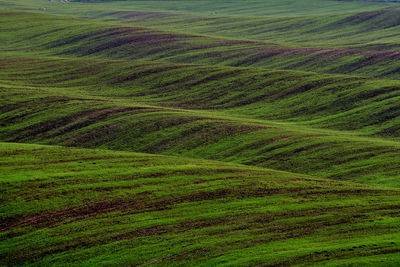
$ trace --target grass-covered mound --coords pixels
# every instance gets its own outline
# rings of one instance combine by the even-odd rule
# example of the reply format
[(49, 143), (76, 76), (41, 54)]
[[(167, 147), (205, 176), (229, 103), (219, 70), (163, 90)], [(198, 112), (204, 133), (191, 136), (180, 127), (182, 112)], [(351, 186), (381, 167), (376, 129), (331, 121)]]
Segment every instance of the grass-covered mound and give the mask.
[(153, 27), (160, 29), (228, 38), (279, 43), (284, 46), (288, 45), (305, 47), (358, 48), (369, 50), (398, 50), (400, 1), (348, 1), (322, 0), (297, 0), (283, 1), (277, 0), (235, 1), (164, 1), (113, 1), (90, 3), (63, 3), (59, 1), (9, 0), (0, 0), (0, 7), (6, 9), (21, 10), (63, 15), (107, 21), (117, 21), (126, 25)]
[(322, 128), (356, 131), (361, 134), (396, 138), (400, 136), (399, 127), (399, 112), (400, 82), (396, 80), (369, 79), (353, 76), (319, 74), (302, 72), (194, 65), (158, 63), (139, 61), (117, 61), (82, 59), (8, 57), (0, 59), (0, 79), (4, 87), (4, 112), (20, 107), (25, 108), (18, 96), (5, 97), (14, 90), (21, 91), (26, 87), (32, 88), (35, 94), (26, 94), (30, 97), (43, 95), (64, 96), (93, 100), (97, 98), (119, 101), (128, 104), (143, 104), (194, 110), (208, 110), (215, 115), (220, 114), (251, 119), (282, 121)]
[(354, 264), (367, 263), (375, 265), (399, 262), (400, 238), (398, 211), (400, 207), (400, 191), (307, 177), (301, 175), (239, 165), (145, 154), (6, 143), (0, 143), (1, 196), (2, 200), (0, 246), (1, 264), (6, 265), (30, 264), (36, 266), (56, 264), (103, 265), (132, 264), (136, 265), (197, 264), (206, 266), (227, 263), (239, 265), (338, 264)]
[(369, 77), (400, 78), (398, 70), (400, 66), (400, 53), (395, 51), (355, 50), (344, 48), (303, 48), (270, 44), (261, 42), (233, 40), (159, 30), (155, 29), (106, 23), (33, 13), (0, 11), (0, 25), (2, 45), (0, 51), (19, 56), (21, 52), (28, 52), (36, 55), (93, 57), (102, 58), (132, 60), (141, 60), (210, 65), (217, 65), (283, 69), (290, 69), (323, 73), (336, 73), (360, 75)]
[[(339, 77), (325, 77), (313, 74), (276, 71), (257, 72), (253, 70), (198, 66), (89, 60), (68, 60), (49, 58), (2, 58), (1, 94), (0, 139), (4, 141), (49, 144), (95, 148), (102, 148), (203, 158), (260, 166), (336, 179), (400, 187), (399, 164), (399, 142), (375, 137), (364, 137), (371, 134), (388, 133), (392, 129), (392, 137), (398, 137), (396, 129), (397, 116), (387, 117), (383, 115), (392, 112), (385, 104), (398, 105), (395, 82), (388, 81), (393, 87), (384, 87), (381, 80), (365, 81), (359, 78)], [(342, 117), (344, 125), (356, 128), (360, 132), (345, 132), (306, 127), (302, 116), (312, 116), (320, 118), (311, 122), (318, 126), (325, 126), (323, 121), (339, 122), (331, 118)], [(335, 94), (341, 94), (345, 100), (326, 105), (326, 110), (301, 109), (300, 105), (288, 104), (292, 101), (302, 102), (303, 106), (317, 107), (316, 100), (322, 106), (328, 101), (335, 100)], [(290, 112), (297, 122), (287, 122), (261, 119), (264, 115), (273, 120), (274, 111), (278, 119)], [(293, 91), (292, 83), (287, 77), (298, 81), (297, 86), (304, 86), (308, 91)], [(255, 100), (230, 110), (241, 97)], [(357, 127), (364, 117), (369, 124), (368, 128)], [(356, 85), (354, 91), (344, 89), (351, 84)], [(310, 98), (309, 93), (322, 95), (318, 98)], [(361, 104), (366, 105), (348, 110), (344, 109)], [(256, 113), (242, 116), (250, 109)], [(359, 102), (359, 96), (365, 96), (364, 102)], [(338, 86), (340, 80), (348, 86)], [(327, 87), (320, 84), (330, 80)], [(364, 85), (375, 82), (374, 86), (368, 87)], [(367, 111), (382, 116), (368, 115)], [(378, 119), (382, 124), (373, 123)], [(343, 113), (335, 114), (339, 110)]]
[(177, 31), (194, 34), (201, 34), (220, 37), (247, 40), (278, 43), (283, 46), (287, 45), (303, 47), (347, 48), (369, 50), (390, 50), (399, 51), (400, 8), (389, 8), (364, 12), (356, 11), (344, 14), (334, 14), (297, 16), (292, 13), (287, 16), (267, 16), (259, 17), (234, 15), (236, 16), (206, 16), (168, 12), (132, 11), (122, 9), (118, 11), (100, 11), (91, 13), (90, 18), (107, 21), (118, 21), (125, 24)]

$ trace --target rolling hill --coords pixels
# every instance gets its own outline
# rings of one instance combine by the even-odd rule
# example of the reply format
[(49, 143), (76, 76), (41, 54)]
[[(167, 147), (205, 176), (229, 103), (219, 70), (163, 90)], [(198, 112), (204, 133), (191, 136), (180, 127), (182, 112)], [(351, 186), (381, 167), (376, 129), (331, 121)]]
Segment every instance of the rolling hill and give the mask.
[(313, 178), (300, 175), (232, 164), (134, 153), (6, 143), (0, 143), (0, 154), (2, 230), (0, 240), (1, 265), (88, 265), (208, 265), (225, 264), (246, 265), (331, 264), (381, 264), (388, 261), (399, 262), (399, 219), (400, 191)]
[(400, 101), (400, 51), (399, 47), (400, 3), (396, 1), (276, 0), (226, 1), (192, 0), (136, 1), (0, 0), (0, 265), (5, 266), (289, 266), (396, 266), (400, 264)]
[[(45, 58), (2, 58), (3, 74), (0, 78), (2, 97), (0, 141), (48, 144), (157, 153), (212, 159), (260, 166), (342, 180), (349, 180), (362, 183), (395, 186), (399, 186), (399, 162), (393, 160), (399, 157), (397, 118), (393, 114), (398, 101), (396, 81), (391, 81), (391, 87), (384, 87), (381, 80), (376, 80), (375, 86), (354, 78), (335, 76), (329, 83), (324, 76), (306, 73), (274, 71), (262, 72), (256, 70), (184, 65), (159, 64), (140, 62)], [(309, 90), (294, 90), (292, 79), (297, 85)], [(325, 127), (345, 129), (354, 131), (342, 131), (327, 129)], [(345, 90), (355, 84), (359, 86), (350, 91)], [(313, 93), (324, 97), (313, 99)], [(343, 101), (337, 101), (338, 95), (342, 95)], [(315, 106), (315, 110), (304, 107)], [(330, 121), (338, 124), (326, 125)], [(238, 100), (243, 101), (242, 105), (237, 104)], [(324, 106), (324, 111), (317, 106)], [(344, 85), (338, 82), (344, 80)], [(364, 119), (365, 125), (360, 124)]]
[(249, 67), (283, 69), (288, 69), (326, 73), (335, 73), (395, 79), (399, 79), (400, 55), (399, 51), (384, 51), (341, 48), (308, 48), (284, 46), (259, 42), (236, 40), (230, 40), (205, 36), (164, 31), (150, 28), (136, 27), (76, 19), (65, 17), (22, 12), (11, 12), (3, 11), (0, 20), (2, 46), (1, 51), (5, 53), (14, 53), (28, 52), (36, 55), (57, 56), (87, 56), (101, 58), (132, 60), (140, 60), (211, 65), (219, 65), (239, 67)]
[(199, 34), (217, 37), (246, 40), (278, 43), (282, 46), (329, 48), (361, 48), (365, 50), (399, 50), (398, 44), (399, 14), (400, 3), (395, 1), (358, 1), (315, 0), (287, 1), (270, 0), (242, 1), (236, 0), (224, 1), (96, 1), (96, 4), (82, 2), (78, 3), (64, 3), (57, 1), (14, 0), (1, 0), (0, 5), (11, 10), (20, 10), (62, 15), (106, 21), (112, 21), (129, 26), (136, 26), (150, 27), (189, 34)]

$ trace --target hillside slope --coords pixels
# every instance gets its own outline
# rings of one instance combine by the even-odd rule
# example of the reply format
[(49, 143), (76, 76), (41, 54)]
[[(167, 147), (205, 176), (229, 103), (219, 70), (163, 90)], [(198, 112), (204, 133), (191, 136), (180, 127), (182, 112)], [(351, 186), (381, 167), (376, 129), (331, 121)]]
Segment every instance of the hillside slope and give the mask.
[(228, 263), (238, 265), (339, 264), (365, 264), (378, 265), (399, 263), (400, 239), (398, 212), (400, 205), (400, 191), (318, 179), (314, 179), (300, 175), (245, 166), (144, 154), (5, 143), (0, 143), (1, 205), (0, 261), (2, 265), (15, 265), (28, 264), (34, 266), (55, 264), (104, 265), (123, 265), (127, 263), (137, 265), (211, 265)]
[(300, 47), (343, 48), (370, 50), (392, 50), (399, 51), (400, 9), (392, 8), (364, 12), (356, 11), (349, 14), (335, 14), (296, 16), (292, 14), (282, 17), (271, 16), (263, 17), (229, 16), (205, 16), (166, 12), (130, 11), (123, 10), (110, 12), (106, 10), (100, 10), (89, 15), (93, 19), (122, 22), (128, 25), (138, 25), (146, 27), (155, 27), (160, 29), (177, 31), (194, 34), (202, 34), (227, 38), (236, 38), (257, 41), (278, 43), (284, 46), (288, 45)]
[(369, 77), (382, 77), (396, 79), (400, 78), (400, 53), (395, 51), (370, 51), (332, 48), (302, 48), (276, 45), (258, 42), (231, 40), (163, 31), (149, 28), (127, 26), (32, 13), (0, 11), (0, 39), (2, 43), (1, 51), (5, 53), (18, 54), (22, 52), (33, 53), (37, 55), (81, 56), (115, 59), (144, 60), (212, 65), (245, 66), (264, 68), (289, 69), (327, 73), (336, 73), (362, 75)]
[[(363, 183), (400, 187), (399, 142), (377, 138), (363, 137), (359, 135), (380, 132), (379, 124), (373, 123), (374, 119), (384, 121), (395, 130), (397, 117), (390, 117), (369, 115), (370, 126), (363, 132), (347, 132), (307, 127), (299, 123), (265, 120), (243, 115), (246, 111), (246, 106), (230, 110), (225, 108), (235, 105), (235, 96), (242, 95), (235, 89), (237, 82), (245, 85), (241, 90), (250, 98), (254, 97), (249, 93), (255, 81), (254, 93), (260, 93), (259, 82), (255, 77), (265, 77), (266, 73), (258, 73), (253, 70), (223, 68), (134, 62), (41, 58), (2, 58), (2, 62), (1, 91), (0, 141), (36, 143), (157, 153), (210, 159), (254, 165), (342, 180), (346, 179)], [(342, 115), (346, 124), (355, 127), (364, 115), (358, 111), (364, 109), (366, 119), (369, 110), (374, 114), (390, 114), (391, 108), (385, 109), (385, 101), (398, 105), (397, 97), (390, 98), (385, 89), (379, 87), (369, 93), (365, 92), (366, 87), (361, 87), (359, 91), (347, 91), (349, 98), (342, 103), (350, 106), (350, 100), (359, 101), (356, 92), (367, 97), (363, 108), (354, 108), (354, 117)], [(269, 111), (284, 110), (272, 104), (277, 95), (300, 100), (310, 98), (299, 93), (293, 95), (290, 82), (286, 91), (272, 85), (265, 88), (265, 96), (253, 104), (260, 107), (258, 113), (266, 115)], [(268, 76), (284, 79), (293, 74), (299, 84), (302, 78), (309, 82), (310, 90), (322, 95), (319, 88), (310, 76), (318, 80), (319, 75), (269, 71)], [(217, 96), (234, 101), (224, 104)], [(332, 112), (343, 109), (345, 105), (332, 108)], [(301, 113), (301, 109), (292, 104), (293, 109)], [(318, 116), (322, 121), (325, 115), (322, 111)], [(311, 102), (304, 102), (305, 106), (316, 105)], [(338, 92), (339, 88), (332, 87), (332, 92)], [(336, 98), (326, 94), (327, 100)], [(377, 80), (377, 85), (381, 85), (382, 81)], [(199, 109), (189, 109), (190, 105)], [(322, 104), (326, 100), (319, 98)]]
[(394, 0), (387, 1), (339, 0), (288, 0), (284, 1), (278, 0), (250, 0), (246, 1), (236, 0), (220, 0), (216, 1), (208, 0), (145, 0), (147, 1), (137, 0), (120, 1), (110, 0), (79, 0), (71, 1), (67, 5), (56, 1), (48, 3), (31, 0), (0, 0), (2, 6), (14, 9), (22, 8), (29, 10), (37, 11), (39, 7), (47, 7), (59, 12), (68, 13), (69, 15), (80, 14), (84, 11), (90, 14), (92, 10), (94, 13), (103, 10), (117, 11), (118, 10), (142, 10), (155, 12), (160, 11), (182, 14), (212, 15), (233, 16), (253, 16), (260, 17), (271, 16), (280, 17), (333, 14), (339, 14), (366, 11), (370, 11), (388, 8), (399, 7), (398, 1)]
[[(57, 1), (51, 1), (47, 2), (30, 0), (0, 0), (0, 7), (6, 9), (30, 11), (63, 15), (107, 21), (117, 21), (127, 25), (153, 27), (160, 29), (177, 31), (192, 34), (205, 34), (214, 36), (244, 39), (256, 41), (278, 42), (284, 46), (288, 44), (293, 46), (310, 47), (341, 48), (348, 47), (375, 50), (399, 50), (398, 40), (399, 36), (399, 13), (400, 3), (376, 1), (374, 3), (370, 1), (300, 0), (280, 1), (276, 0), (260, 1), (203, 1), (192, 1), (188, 0), (174, 1), (111, 1), (91, 3), (61, 3)], [(189, 11), (183, 7), (193, 6)], [(222, 10), (231, 9), (227, 13)]]
[[(359, 134), (397, 138), (400, 134), (398, 125), (400, 105), (398, 100), (400, 95), (400, 82), (395, 80), (366, 79), (361, 77), (338, 75), (324, 75), (312, 73), (287, 71), (178, 64), (160, 63), (141, 61), (119, 61), (75, 59), (18, 57), (0, 58), (0, 80), (4, 86), (41, 88), (38, 93), (49, 88), (54, 96), (63, 94), (79, 96), (110, 98), (129, 103), (138, 103), (187, 109), (208, 110), (238, 117), (291, 122), (316, 127), (355, 131)], [(13, 99), (5, 99), (3, 108), (6, 112), (9, 107), (14, 109)], [(5, 88), (4, 93), (9, 93)]]

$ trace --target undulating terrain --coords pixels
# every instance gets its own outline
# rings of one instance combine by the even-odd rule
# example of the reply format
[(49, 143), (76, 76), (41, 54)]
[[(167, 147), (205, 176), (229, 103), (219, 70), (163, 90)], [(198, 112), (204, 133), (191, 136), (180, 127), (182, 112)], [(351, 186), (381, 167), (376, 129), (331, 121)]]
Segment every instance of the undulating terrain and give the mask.
[(303, 265), (348, 266), (398, 266), (400, 262), (400, 1), (276, 0), (96, 1), (0, 0), (0, 266), (31, 266), (63, 265), (89, 266), (138, 265), (163, 266), (274, 266)]

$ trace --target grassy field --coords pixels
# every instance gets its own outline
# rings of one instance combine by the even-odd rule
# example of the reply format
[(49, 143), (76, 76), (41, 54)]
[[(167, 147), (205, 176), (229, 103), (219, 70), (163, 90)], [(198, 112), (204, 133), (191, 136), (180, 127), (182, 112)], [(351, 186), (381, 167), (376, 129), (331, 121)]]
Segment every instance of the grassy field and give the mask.
[[(167, 1), (108, 1), (94, 4), (80, 3), (66, 3), (26, 0), (18, 0), (14, 1), (0, 0), (0, 7), (11, 9), (26, 10), (37, 12), (41, 9), (45, 9), (42, 13), (56, 14), (107, 21), (113, 21), (127, 25), (150, 27), (189, 34), (199, 34), (217, 37), (246, 40), (278, 43), (282, 46), (345, 48), (359, 48), (365, 50), (399, 50), (398, 40), (399, 36), (399, 13), (400, 3), (363, 1), (328, 1), (324, 0), (276, 1)], [(197, 12), (192, 12), (183, 6), (192, 6)], [(233, 10), (226, 12), (218, 12), (218, 5), (220, 10), (228, 8)], [(205, 7), (203, 11), (199, 6)], [(257, 12), (267, 12), (262, 14)]]
[(208, 266), (218, 264), (251, 265), (328, 264), (379, 264), (390, 261), (394, 264), (399, 263), (400, 240), (399, 223), (400, 191), (313, 178), (300, 175), (232, 164), (143, 154), (46, 146), (0, 143), (2, 232), (0, 239), (1, 264), (42, 266), (51, 264), (108, 265), (132, 264), (137, 265), (199, 265)]
[(145, 1), (135, 0), (121, 1), (107, 0), (103, 1), (79, 0), (74, 0), (67, 4), (58, 1), (50, 2), (46, 1), (24, 0), (17, 0), (13, 1), (5, 0), (1, 0), (1, 4), (4, 8), (32, 10), (36, 11), (41, 7), (46, 7), (52, 12), (64, 13), (70, 15), (92, 14), (97, 12), (112, 11), (132, 11), (143, 10), (154, 12), (164, 12), (169, 11), (170, 13), (181, 14), (215, 15), (222, 16), (228, 15), (233, 16), (262, 17), (271, 16), (280, 17), (326, 15), (327, 14), (344, 14), (354, 12), (372, 11), (387, 8), (400, 7), (399, 1), (371, 1), (357, 0), (353, 1), (319, 0), (290, 0), (286, 1), (274, 0), (262, 1), (264, 0), (251, 0), (246, 2), (238, 0), (220, 0), (216, 1), (206, 0), (171, 0)]
[(155, 27), (160, 29), (178, 31), (185, 33), (198, 34), (235, 39), (277, 43), (282, 46), (340, 48), (346, 48), (368, 50), (392, 50), (399, 51), (398, 41), (399, 37), (400, 22), (399, 18), (400, 12), (398, 8), (353, 13), (342, 15), (296, 16), (284, 17), (252, 17), (218, 16), (208, 17), (196, 15), (179, 15), (162, 12), (128, 11), (110, 12), (94, 15), (92, 17), (99, 20), (114, 21), (119, 21), (129, 25), (138, 25), (146, 27)]
[[(4, 141), (47, 144), (157, 153), (218, 160), (260, 166), (348, 181), (399, 187), (399, 171), (399, 149), (397, 119), (392, 113), (398, 105), (395, 82), (389, 87), (383, 85), (381, 80), (376, 80), (376, 86), (360, 85), (360, 81), (338, 76), (330, 82), (320, 75), (275, 71), (261, 72), (256, 70), (179, 65), (116, 61), (45, 58), (4, 58), (0, 60), (5, 67), (0, 77), (2, 104), (0, 139)], [(358, 95), (355, 87), (345, 99), (345, 89), (355, 84), (359, 86)], [(289, 78), (308, 91), (296, 90)], [(319, 104), (310, 95), (325, 95), (326, 99), (319, 97)], [(348, 129), (348, 131), (332, 130), (328, 128)], [(345, 85), (340, 85), (339, 79), (344, 79)], [(338, 95), (342, 95), (343, 101), (337, 101)], [(316, 106), (312, 109), (305, 110), (306, 106)], [(265, 84), (258, 84), (262, 78)], [(246, 85), (240, 88), (237, 84)], [(326, 107), (322, 111), (319, 106)]]
[(19, 55), (23, 52), (37, 55), (80, 56), (128, 60), (141, 60), (208, 65), (223, 65), (228, 66), (300, 70), (322, 73), (336, 73), (395, 79), (399, 79), (400, 53), (396, 51), (356, 50), (339, 48), (305, 48), (277, 45), (272, 43), (268, 44), (260, 42), (237, 40), (230, 40), (205, 36), (171, 32), (156, 29), (121, 25), (113, 23), (108, 23), (31, 13), (1, 11), (0, 37), (3, 43), (0, 52)]
[[(303, 72), (224, 67), (161, 63), (142, 61), (121, 61), (78, 59), (11, 57), (0, 58), (2, 64), (0, 78), (4, 86), (30, 87), (40, 94), (47, 90), (50, 95), (59, 96), (63, 94), (70, 97), (84, 97), (88, 99), (99, 98), (110, 101), (118, 101), (119, 105), (138, 103), (186, 110), (209, 111), (213, 114), (240, 117), (261, 122), (265, 120), (295, 124), (299, 126), (343, 130), (352, 130), (354, 134), (398, 138), (399, 134), (397, 113), (399, 109), (399, 94), (400, 82), (396, 80), (369, 79), (354, 76), (319, 74)], [(19, 107), (6, 98), (3, 109), (8, 110), (7, 103), (11, 104), (9, 108)], [(6, 95), (9, 89), (4, 89)]]
[(114, 266), (139, 265), (162, 266), (398, 266), (400, 262), (400, 45), (400, 5), (399, 1), (269, 0), (86, 1), (0, 0), (0, 266)]

